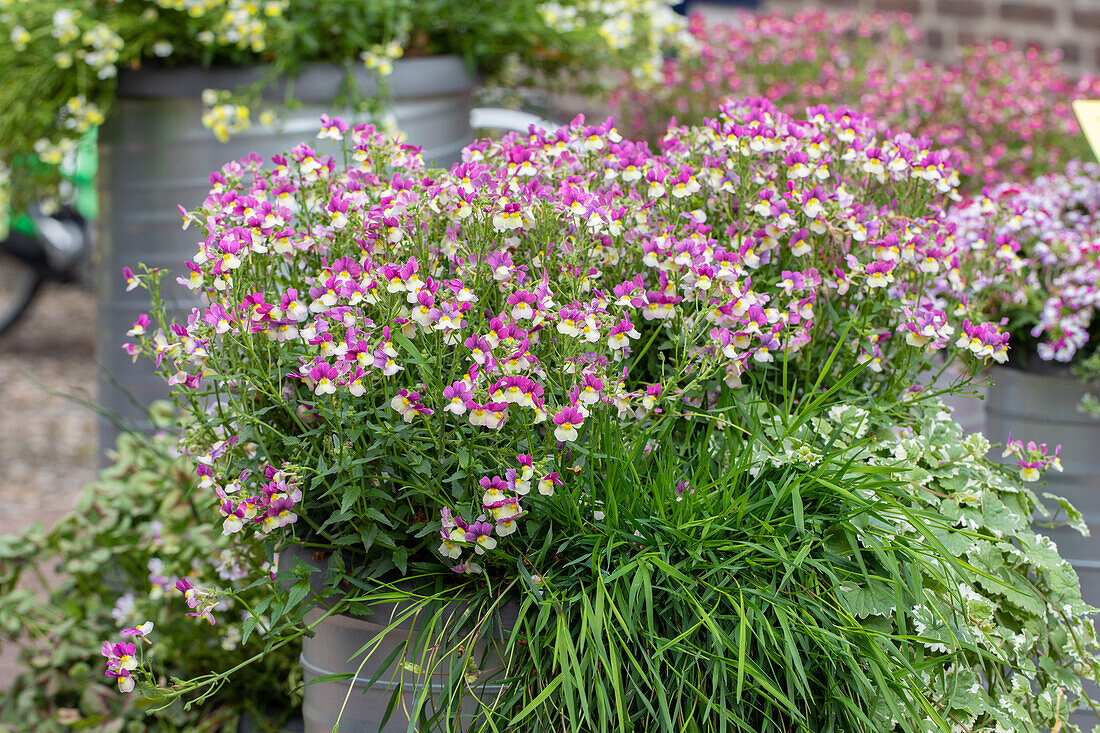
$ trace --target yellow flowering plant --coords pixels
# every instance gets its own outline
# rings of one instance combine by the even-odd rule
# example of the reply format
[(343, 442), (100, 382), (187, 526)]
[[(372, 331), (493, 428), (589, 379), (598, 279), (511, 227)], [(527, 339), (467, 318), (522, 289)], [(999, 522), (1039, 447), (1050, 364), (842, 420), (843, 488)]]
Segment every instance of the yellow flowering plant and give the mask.
[(204, 96), (203, 124), (222, 140), (251, 126), (254, 119), (271, 124), (275, 114), (258, 108), (259, 90), (277, 76), (293, 76), (308, 62), (329, 62), (351, 69), (359, 63), (376, 72), (379, 82), (374, 92), (361, 92), (350, 82), (339, 102), (376, 115), (386, 107), (386, 79), (399, 58), (451, 53), (463, 55), (471, 69), (487, 74), (518, 66), (537, 71), (566, 71), (659, 68), (662, 48), (678, 37), (682, 27), (666, 0), (515, 0), (505, 4), (479, 0), (39, 0), (0, 0), (0, 177), (0, 188), (11, 187), (17, 207), (57, 191), (58, 166), (76, 151), (79, 139), (106, 121), (116, 94), (119, 71), (147, 67), (264, 66), (263, 78), (253, 89), (209, 90)]

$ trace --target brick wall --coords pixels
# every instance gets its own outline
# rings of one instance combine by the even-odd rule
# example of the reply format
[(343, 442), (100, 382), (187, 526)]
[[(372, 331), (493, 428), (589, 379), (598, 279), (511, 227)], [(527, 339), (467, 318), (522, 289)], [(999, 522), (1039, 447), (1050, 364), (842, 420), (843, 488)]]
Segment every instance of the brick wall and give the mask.
[[(761, 0), (759, 11), (794, 10), (813, 7), (829, 10), (875, 10), (910, 14), (924, 36), (924, 54), (931, 58), (949, 59), (957, 46), (995, 38), (1008, 39), (1021, 46), (1038, 45), (1048, 49), (1062, 49), (1063, 63), (1070, 71), (1100, 73), (1100, 0)], [(705, 11), (719, 7), (703, 2), (692, 5)]]

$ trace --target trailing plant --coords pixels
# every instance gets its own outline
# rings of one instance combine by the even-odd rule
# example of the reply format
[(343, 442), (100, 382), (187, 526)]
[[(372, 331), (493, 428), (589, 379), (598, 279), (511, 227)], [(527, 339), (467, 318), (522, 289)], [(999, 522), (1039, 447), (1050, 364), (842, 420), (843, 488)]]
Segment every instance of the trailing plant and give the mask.
[[(106, 731), (185, 730), (214, 732), (233, 728), (243, 715), (275, 725), (295, 712), (298, 698), (296, 656), (289, 650), (272, 653), (202, 705), (186, 709), (180, 704), (152, 713), (143, 701), (118, 695), (117, 679), (103, 675), (99, 642), (124, 626), (146, 629), (149, 621), (158, 650), (155, 674), (162, 680), (190, 676), (246, 658), (265, 646), (262, 638), (242, 642), (238, 620), (243, 609), (241, 603), (225, 603), (211, 611), (221, 626), (195, 625), (171, 599), (179, 579), (231, 587), (264, 572), (246, 544), (230, 545), (209, 529), (208, 507), (194, 495), (195, 478), (167, 434), (150, 437), (125, 433), (99, 479), (84, 489), (75, 508), (48, 531), (37, 525), (22, 533), (0, 537), (0, 628), (7, 643), (20, 645), (19, 672), (0, 702), (0, 729), (11, 731), (59, 731), (83, 728)], [(153, 408), (161, 425), (174, 418), (163, 405)]]
[[(941, 606), (933, 600), (908, 610), (924, 650), (915, 650), (914, 665), (937, 655), (952, 654), (953, 643), (962, 640), (966, 649), (941, 669), (926, 669), (921, 675), (935, 703), (947, 711), (956, 729), (1037, 731), (1074, 729), (1066, 716), (1079, 706), (1098, 710), (1082, 689), (1082, 679), (1096, 682), (1099, 674), (1094, 609), (1082, 601), (1079, 580), (1069, 562), (1060, 557), (1054, 543), (1042, 534), (1045, 528), (1066, 524), (1086, 535), (1088, 531), (1079, 512), (1062, 498), (1045, 492), (1041, 496), (1057, 506), (1053, 515), (1027, 485), (1050, 467), (1061, 470), (1055, 459), (1025, 460), (1005, 466), (986, 458), (990, 445), (981, 434), (967, 435), (941, 406), (931, 405), (912, 426), (877, 426), (876, 439), (870, 442), (868, 463), (893, 467), (896, 477), (908, 483), (910, 503), (917, 509), (941, 517), (942, 523), (928, 524), (933, 540), (918, 525), (903, 526), (905, 536), (910, 540), (924, 539), (960, 561), (968, 571), (954, 580), (963, 605)], [(901, 621), (893, 600), (862, 587), (845, 591), (846, 603), (867, 625), (888, 624), (899, 630)], [(874, 430), (873, 414), (847, 406), (833, 413), (844, 427), (844, 442), (852, 442), (869, 422)], [(935, 588), (938, 581), (927, 574), (925, 581)]]

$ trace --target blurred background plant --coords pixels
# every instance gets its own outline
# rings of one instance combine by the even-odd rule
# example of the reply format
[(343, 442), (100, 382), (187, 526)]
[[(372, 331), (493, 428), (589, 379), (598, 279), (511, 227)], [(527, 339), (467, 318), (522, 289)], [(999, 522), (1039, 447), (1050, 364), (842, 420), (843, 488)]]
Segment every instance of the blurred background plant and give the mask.
[(927, 139), (930, 146), (952, 150), (951, 164), (959, 171), (964, 193), (978, 194), (984, 186), (1059, 171), (1068, 161), (1088, 156), (1088, 148), (1080, 134), (1070, 105), (1074, 99), (1100, 97), (1100, 80), (1090, 76), (1078, 78), (1059, 67), (1059, 55), (997, 41), (961, 48), (959, 63), (928, 62), (917, 58), (915, 44), (920, 34), (906, 15), (808, 10), (793, 14), (739, 14), (734, 22), (714, 23), (697, 14), (689, 22), (692, 41), (681, 54), (667, 56), (662, 69), (663, 81), (660, 87), (638, 86), (629, 80), (611, 96), (627, 131), (657, 139), (663, 134), (670, 115), (682, 124), (693, 124), (727, 97), (766, 96), (788, 113), (797, 114), (811, 104), (847, 105), (880, 121), (885, 127)]
[[(270, 654), (227, 688), (187, 711), (180, 703), (152, 715), (137, 698), (118, 695), (116, 681), (103, 675), (99, 642), (121, 627), (153, 621), (158, 644), (157, 672), (164, 680), (192, 676), (228, 662), (241, 661), (263, 648), (265, 640), (258, 636), (242, 644), (238, 619), (242, 607), (224, 606), (213, 611), (219, 623), (212, 635), (207, 623), (186, 616), (174, 598), (177, 579), (229, 586), (266, 573), (261, 561), (239, 542), (233, 552), (203, 518), (209, 508), (194, 498), (195, 479), (175, 450), (175, 438), (163, 433), (150, 437), (127, 433), (121, 437), (110, 468), (83, 490), (75, 510), (48, 532), (37, 524), (18, 534), (0, 536), (0, 628), (6, 643), (20, 644), (20, 672), (0, 703), (0, 731), (61, 731), (87, 727), (107, 731), (184, 730), (211, 732), (232, 729), (243, 715), (274, 726), (296, 712), (300, 699), (297, 653), (291, 646)], [(172, 419), (172, 408), (162, 403), (153, 410), (162, 426)]]
[[(107, 3), (90, 0), (0, 0), (0, 79), (0, 171), (6, 172), (17, 207), (57, 193), (57, 165), (74, 152), (79, 138), (105, 121), (114, 100), (118, 73), (148, 66), (263, 66), (266, 72), (248, 89), (209, 90), (204, 123), (221, 139), (250, 126), (257, 113), (260, 122), (274, 122), (274, 113), (258, 109), (259, 91), (279, 77), (293, 76), (309, 63), (322, 62), (348, 67), (362, 63), (377, 73), (378, 87), (360, 90), (350, 79), (332, 108), (353, 107), (367, 113), (382, 114), (386, 105), (386, 80), (398, 58), (451, 53), (462, 55), (470, 67), (490, 77), (500, 70), (522, 68), (529, 77), (556, 72), (574, 79), (579, 71), (602, 72), (659, 68), (662, 48), (675, 41), (682, 25), (664, 0), (520, 0), (503, 4), (477, 0), (390, 0), (373, 4), (342, 0), (123, 0)], [(292, 83), (287, 90), (288, 101), (293, 101)]]
[(1100, 97), (1100, 79), (1089, 75), (1077, 78), (1059, 67), (1059, 52), (1045, 52), (1035, 48), (1021, 48), (1005, 41), (994, 41), (960, 49), (961, 61), (954, 65), (920, 61), (893, 78), (883, 78), (883, 85), (869, 90), (852, 104), (894, 128), (930, 138), (935, 145), (952, 149), (952, 163), (957, 167), (969, 193), (977, 194), (986, 186), (1008, 181), (1026, 181), (1038, 176), (1060, 172), (1068, 162), (1091, 157), (1072, 110), (1072, 100)]
[(624, 133), (655, 139), (663, 135), (672, 117), (680, 124), (697, 124), (727, 98), (767, 97), (786, 112), (797, 116), (809, 105), (824, 104), (835, 106), (853, 103), (866, 87), (879, 88), (890, 70), (896, 72), (913, 63), (912, 43), (920, 34), (900, 16), (876, 13), (805, 11), (794, 14), (738, 14), (733, 22), (714, 22), (699, 14), (689, 17), (690, 40), (680, 52), (663, 60), (660, 86), (639, 86), (631, 80), (615, 89), (610, 97), (611, 107), (618, 109)]
[(1074, 375), (1084, 381), (1100, 380), (1100, 320), (1095, 316), (1100, 298), (1100, 164), (1072, 162), (1062, 171), (1017, 183), (1002, 183), (968, 205), (955, 208), (949, 215), (962, 259), (973, 263), (967, 268), (971, 275), (967, 284), (976, 307), (992, 319), (1004, 319), (1015, 346), (1014, 361), (1027, 367), (1044, 362), (1071, 366)]

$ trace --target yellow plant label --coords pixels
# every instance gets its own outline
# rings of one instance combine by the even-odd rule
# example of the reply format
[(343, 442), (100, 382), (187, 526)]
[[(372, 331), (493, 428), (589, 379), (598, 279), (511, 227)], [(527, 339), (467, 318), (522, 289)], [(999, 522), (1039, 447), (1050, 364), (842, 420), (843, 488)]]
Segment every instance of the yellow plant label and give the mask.
[(1100, 100), (1075, 100), (1072, 105), (1079, 123), (1095, 156), (1100, 160)]

